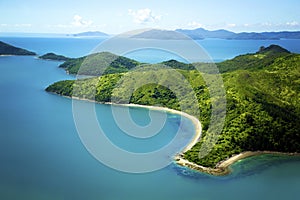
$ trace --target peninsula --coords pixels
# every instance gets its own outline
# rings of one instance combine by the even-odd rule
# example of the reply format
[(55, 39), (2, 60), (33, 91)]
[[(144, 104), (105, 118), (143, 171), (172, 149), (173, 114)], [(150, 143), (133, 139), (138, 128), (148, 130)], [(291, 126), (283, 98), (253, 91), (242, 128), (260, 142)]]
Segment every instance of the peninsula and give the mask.
[(13, 46), (9, 44), (5, 43), (1, 41), (0, 42), (0, 55), (36, 55), (36, 53), (20, 48)]
[[(199, 65), (210, 65), (210, 63), (197, 63), (187, 64), (172, 60), (156, 64), (148, 64), (159, 66), (160, 64), (167, 65), (183, 75), (192, 87), (197, 97), (198, 104), (186, 109), (186, 113), (198, 118), (201, 123), (202, 130), (201, 139), (193, 140), (193, 144), (175, 157), (176, 162), (184, 166), (218, 175), (229, 173), (228, 166), (239, 159), (263, 153), (281, 152), (291, 156), (300, 152), (300, 105), (299, 101), (300, 97), (300, 54), (295, 54), (277, 45), (272, 45), (268, 47), (262, 47), (255, 53), (241, 55), (234, 58), (217, 64), (223, 79), (227, 102), (225, 124), (217, 142), (207, 156), (200, 159), (198, 155), (203, 141), (207, 140), (207, 135), (211, 114), (211, 100), (209, 91), (201, 74), (193, 67)], [(124, 57), (120, 57), (107, 52), (101, 52), (87, 57), (69, 60), (60, 66), (72, 73), (83, 75), (92, 75), (96, 77), (76, 81), (72, 80), (60, 81), (53, 84), (46, 88), (46, 91), (60, 95), (104, 103), (111, 102), (114, 89), (122, 77), (139, 77), (135, 72), (128, 71), (140, 63)], [(169, 89), (158, 84), (147, 84), (135, 90), (130, 98), (129, 104), (150, 105), (158, 105), (180, 111), (180, 105), (175, 93)], [(175, 83), (179, 81), (163, 69), (157, 69), (158, 76), (150, 76), (148, 81), (160, 81), (170, 78)], [(101, 70), (105, 64), (107, 56), (116, 56), (116, 60), (105, 70)], [(131, 94), (125, 87), (118, 87), (118, 94)], [(122, 84), (134, 84), (137, 80), (132, 78)], [(122, 96), (114, 102), (122, 104), (126, 102)], [(197, 106), (200, 111), (200, 116), (195, 116), (193, 112)], [(83, 62), (85, 67), (79, 70)], [(96, 86), (96, 91), (90, 89)], [(198, 126), (197, 135), (199, 130)]]

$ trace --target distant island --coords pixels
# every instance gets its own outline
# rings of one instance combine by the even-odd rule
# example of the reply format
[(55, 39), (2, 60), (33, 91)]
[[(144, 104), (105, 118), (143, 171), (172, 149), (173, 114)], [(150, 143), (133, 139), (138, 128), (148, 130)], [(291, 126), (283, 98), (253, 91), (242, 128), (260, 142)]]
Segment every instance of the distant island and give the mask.
[(259, 33), (255, 32), (247, 32), (237, 33), (222, 29), (220, 30), (215, 30), (211, 31), (201, 28), (191, 30), (187, 29), (177, 29), (174, 31), (169, 31), (156, 29), (148, 30), (138, 34), (132, 36), (133, 38), (154, 39), (172, 39), (176, 40), (187, 39), (186, 35), (187, 36), (193, 39), (197, 40), (209, 38), (223, 39), (234, 40), (268, 40), (291, 39), (300, 39), (300, 31), (295, 31), (291, 32), (287, 31), (275, 32), (263, 32)]
[(151, 39), (166, 40), (184, 40), (189, 39), (188, 37), (181, 33), (173, 31), (167, 30), (151, 29), (153, 30), (148, 30), (131, 36), (131, 38)]
[(54, 53), (48, 53), (46, 54), (45, 54), (41, 56), (38, 57), (41, 59), (47, 60), (62, 61), (66, 61), (72, 59), (61, 55), (58, 55)]
[(80, 37), (105, 37), (109, 36), (109, 35), (103, 32), (97, 31), (87, 31), (89, 32), (85, 32), (74, 34), (70, 34), (67, 36)]
[(9, 44), (5, 43), (1, 41), (0, 42), (0, 55), (36, 55), (36, 53), (20, 48), (13, 46)]
[[(241, 55), (229, 60), (217, 64), (223, 78), (227, 98), (226, 119), (222, 132), (213, 148), (208, 155), (203, 158), (199, 159), (198, 155), (200, 147), (207, 138), (206, 132), (209, 126), (211, 114), (211, 100), (209, 91), (201, 74), (193, 66), (211, 65), (208, 63), (196, 63), (188, 64), (172, 60), (150, 65), (166, 65), (176, 70), (189, 80), (198, 99), (199, 104), (187, 109), (187, 114), (193, 115), (194, 109), (199, 106), (200, 114), (199, 120), (202, 126), (201, 141), (174, 158), (179, 164), (209, 173), (218, 175), (228, 173), (228, 166), (239, 159), (249, 156), (265, 153), (283, 152), (293, 155), (300, 152), (300, 104), (299, 100), (300, 88), (300, 54), (295, 54), (277, 45), (272, 45), (268, 47), (261, 47), (256, 53)], [(132, 72), (127, 71), (139, 64), (139, 62), (107, 52), (93, 54), (89, 57), (84, 57), (68, 60), (60, 66), (72, 73), (84, 75), (92, 75), (97, 77), (76, 81), (72, 80), (60, 81), (48, 86), (45, 90), (49, 92), (64, 96), (93, 100), (104, 103), (111, 101), (113, 90), (120, 79), (124, 76), (130, 77)], [(130, 99), (130, 104), (149, 105), (158, 105), (180, 111), (180, 106), (175, 94), (167, 88), (160, 85), (152, 84), (143, 86), (135, 91)], [(161, 68), (155, 72), (161, 75), (151, 77), (152, 82), (167, 79), (172, 75)], [(107, 56), (118, 58), (107, 68), (103, 69), (105, 65)], [(128, 94), (126, 87), (118, 88), (118, 94)], [(74, 83), (78, 87), (82, 88), (79, 93), (73, 92)], [(121, 96), (116, 103), (126, 103)], [(96, 97), (91, 89), (96, 85)], [(85, 62), (83, 69), (78, 70), (83, 62)], [(99, 74), (104, 74), (98, 79)], [(180, 80), (171, 79), (175, 82)]]

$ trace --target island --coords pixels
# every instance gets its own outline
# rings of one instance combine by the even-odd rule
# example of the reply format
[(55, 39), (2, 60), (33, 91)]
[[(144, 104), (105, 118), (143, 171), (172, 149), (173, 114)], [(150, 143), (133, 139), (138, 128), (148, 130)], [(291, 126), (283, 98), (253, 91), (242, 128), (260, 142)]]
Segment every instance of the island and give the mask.
[(196, 29), (176, 29), (175, 31), (155, 29), (147, 30), (132, 36), (133, 38), (154, 39), (159, 39), (184, 40), (190, 38), (195, 40), (199, 40), (209, 38), (223, 39), (230, 40), (269, 40), (292, 39), (300, 39), (300, 31), (292, 31), (270, 32), (245, 32), (237, 33), (230, 31), (222, 29), (218, 30), (207, 30), (203, 28), (198, 28)]
[(84, 32), (75, 34), (71, 34), (67, 36), (80, 37), (108, 37), (109, 35), (103, 32), (97, 31), (87, 31), (89, 32)]
[[(173, 60), (155, 64), (145, 64), (151, 66), (157, 66), (158, 77), (153, 74), (148, 80), (158, 81), (170, 78), (175, 84), (178, 80), (163, 69), (159, 69), (159, 65), (166, 65), (174, 69), (185, 77), (189, 82), (197, 96), (198, 104), (186, 109), (186, 113), (193, 121), (199, 138), (195, 137), (191, 143), (174, 158), (177, 163), (183, 166), (215, 175), (222, 175), (230, 173), (230, 165), (240, 159), (264, 153), (279, 153), (287, 155), (298, 155), (300, 151), (300, 81), (300, 54), (295, 54), (275, 44), (268, 47), (261, 47), (257, 52), (238, 56), (232, 59), (217, 63), (220, 72), (223, 79), (227, 102), (225, 123), (217, 142), (207, 156), (200, 159), (198, 155), (203, 141), (209, 141), (207, 133), (211, 116), (211, 100), (209, 91), (201, 74), (194, 67), (204, 65), (210, 65), (210, 63), (183, 63)], [(77, 81), (71, 80), (60, 81), (48, 86), (45, 90), (59, 95), (104, 103), (111, 102), (118, 81), (123, 77), (138, 77), (138, 72), (131, 71), (139, 62), (106, 52), (93, 54), (89, 57), (83, 57), (76, 59), (68, 60), (60, 66), (64, 68), (69, 72), (74, 74), (96, 76)], [(137, 89), (132, 95), (129, 103), (148, 106), (159, 105), (166, 108), (181, 111), (178, 99), (173, 91), (159, 84), (148, 84)], [(117, 94), (130, 94), (126, 87), (117, 87)], [(120, 104), (127, 103), (125, 97), (119, 97), (113, 101)], [(107, 64), (107, 55), (116, 57), (115, 63)], [(132, 84), (137, 81), (129, 78), (124, 84)], [(196, 107), (201, 111), (199, 116), (193, 115)], [(78, 70), (81, 64), (83, 69)], [(201, 73), (214, 73), (209, 71)], [(92, 90), (95, 86), (97, 91)]]
[(48, 60), (61, 61), (66, 61), (72, 59), (67, 57), (66, 57), (62, 55), (58, 55), (54, 53), (47, 53), (43, 55), (38, 57), (40, 59)]
[(13, 46), (9, 44), (5, 43), (1, 41), (0, 42), (0, 55), (28, 55), (33, 56), (31, 55), (36, 55), (36, 53), (20, 48)]
[[(180, 33), (176, 31), (163, 30), (155, 29), (151, 29), (131, 36), (132, 38), (149, 39), (167, 40), (186, 40), (190, 38), (185, 35), (185, 34)], [(203, 39), (201, 38), (196, 38), (199, 39)]]

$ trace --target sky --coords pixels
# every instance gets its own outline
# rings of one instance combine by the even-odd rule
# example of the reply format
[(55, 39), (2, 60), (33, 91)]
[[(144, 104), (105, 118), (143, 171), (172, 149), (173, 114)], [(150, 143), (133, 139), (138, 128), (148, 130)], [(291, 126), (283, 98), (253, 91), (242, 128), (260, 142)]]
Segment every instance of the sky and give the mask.
[(106, 0), (64, 0), (49, 0), (45, 1), (29, 0), (0, 0), (0, 32), (17, 32), (40, 33), (77, 33), (87, 31), (100, 31), (112, 34), (116, 34), (137, 29), (146, 28), (156, 28), (174, 30), (179, 28), (186, 29), (204, 28), (209, 30), (224, 29), (236, 32), (248, 32), (281, 31), (285, 30), (292, 31), (300, 31), (300, 16), (299, 12), (300, 4), (299, 0), (226, 0), (178, 0), (174, 1), (158, 0), (147, 1), (139, 0), (128, 0), (124, 1)]

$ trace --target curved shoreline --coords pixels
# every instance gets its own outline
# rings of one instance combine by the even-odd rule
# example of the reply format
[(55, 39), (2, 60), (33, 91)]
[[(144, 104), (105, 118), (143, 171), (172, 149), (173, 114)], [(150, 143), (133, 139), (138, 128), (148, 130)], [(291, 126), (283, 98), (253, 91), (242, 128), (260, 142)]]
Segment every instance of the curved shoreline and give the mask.
[(201, 138), (202, 130), (201, 122), (195, 117), (184, 112), (168, 108), (163, 107), (153, 106), (134, 104), (119, 104), (108, 102), (110, 103), (104, 103), (102, 104), (111, 105), (129, 107), (134, 107), (145, 108), (150, 110), (163, 111), (183, 116), (191, 120), (195, 128), (196, 133), (190, 143), (186, 146), (184, 148), (181, 152), (177, 153), (173, 158), (175, 163), (181, 166), (185, 167), (204, 173), (210, 174), (216, 176), (224, 176), (229, 174), (232, 172), (230, 168), (231, 165), (245, 158), (256, 156), (264, 154), (276, 154), (281, 155), (292, 156), (296, 155), (300, 156), (300, 153), (285, 153), (281, 152), (263, 151), (246, 151), (236, 155), (234, 155), (229, 158), (218, 163), (215, 168), (205, 167), (189, 161), (183, 158), (183, 154), (187, 151), (191, 149)]
[(191, 120), (195, 128), (196, 133), (189, 144), (186, 147), (185, 145), (184, 149), (180, 152), (183, 153), (189, 150), (200, 140), (202, 132), (202, 127), (200, 121), (195, 117), (184, 112), (168, 108), (155, 106), (142, 105), (136, 104), (125, 104), (107, 103), (102, 103), (106, 105), (111, 105), (128, 107), (132, 107), (145, 108), (151, 110), (160, 111), (164, 111), (170, 113), (179, 115), (189, 119), (190, 120)]
[[(300, 156), (300, 153), (289, 153), (270, 151), (246, 151), (236, 155), (234, 155), (229, 158), (218, 163), (215, 168), (205, 167), (189, 161), (184, 158), (183, 155), (186, 151), (190, 150), (201, 138), (202, 130), (201, 122), (195, 117), (184, 112), (164, 107), (152, 106), (147, 105), (131, 104), (120, 104), (109, 102), (98, 102), (94, 100), (86, 99), (75, 97), (63, 96), (65, 97), (77, 100), (82, 100), (90, 102), (95, 103), (106, 105), (122, 106), (126, 107), (130, 107), (145, 108), (150, 110), (163, 111), (174, 114), (178, 114), (191, 120), (195, 128), (196, 133), (191, 141), (182, 151), (177, 153), (173, 158), (175, 163), (178, 165), (189, 168), (196, 171), (209, 174), (216, 176), (224, 176), (229, 174), (232, 172), (230, 166), (236, 162), (245, 158), (265, 154), (271, 154), (291, 156)], [(55, 92), (54, 94), (58, 95)], [(64, 95), (59, 95), (62, 96)]]
[(261, 155), (266, 154), (278, 155), (289, 156), (300, 156), (300, 153), (289, 153), (270, 151), (246, 151), (239, 154), (233, 156), (217, 164), (215, 168), (213, 168), (205, 167), (189, 161), (183, 158), (182, 155), (176, 155), (175, 158), (175, 162), (179, 165), (185, 167), (204, 173), (210, 174), (216, 176), (222, 176), (229, 175), (232, 171), (230, 168), (231, 165), (241, 160), (249, 157)]

